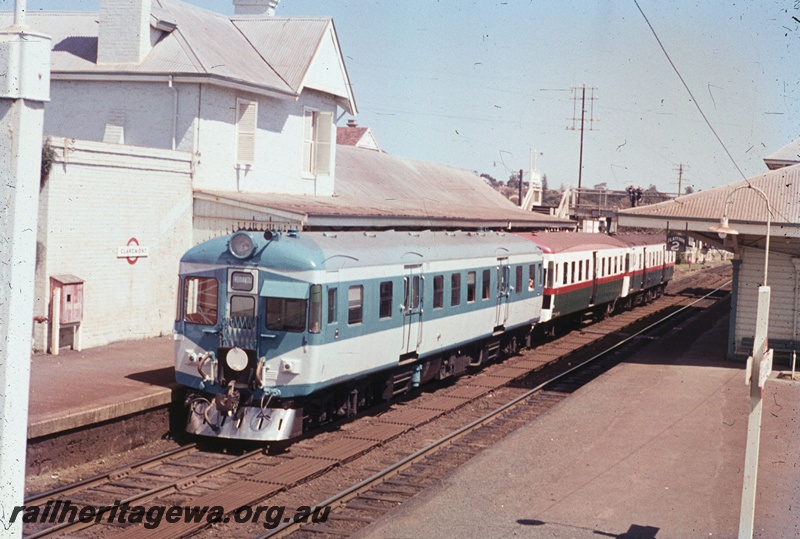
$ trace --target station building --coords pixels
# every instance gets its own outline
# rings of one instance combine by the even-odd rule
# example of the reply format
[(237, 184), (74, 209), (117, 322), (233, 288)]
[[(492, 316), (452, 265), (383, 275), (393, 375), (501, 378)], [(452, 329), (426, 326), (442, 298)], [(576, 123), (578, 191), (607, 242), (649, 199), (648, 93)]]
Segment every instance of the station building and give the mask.
[(769, 346), (776, 351), (776, 361), (786, 361), (792, 353), (800, 351), (800, 164), (799, 139), (764, 159), (770, 171), (763, 174), (654, 205), (624, 210), (618, 213), (619, 225), (663, 229), (678, 233), (685, 233), (708, 245), (733, 252), (733, 288), (728, 349), (728, 358), (745, 358), (751, 354), (755, 331), (758, 287), (767, 283), (771, 288), (771, 303), (769, 315)]
[[(358, 112), (333, 20), (326, 18), (276, 18), (276, 0), (234, 0), (235, 15), (225, 16), (174, 0), (100, 0), (100, 13), (29, 12), (26, 24), (52, 37), (51, 98), (45, 109), (45, 162), (50, 171), (42, 177), (37, 251), (34, 349), (55, 352), (63, 345), (90, 347), (117, 341), (171, 334), (174, 317), (178, 262), (182, 254), (197, 242), (243, 228), (258, 230), (425, 229), (479, 229), (532, 230), (574, 228), (574, 222), (519, 210), (471, 171), (440, 164), (410, 160), (382, 152), (370, 130), (352, 124), (338, 145), (337, 120)], [(0, 23), (9, 25), (12, 15), (0, 13)]]

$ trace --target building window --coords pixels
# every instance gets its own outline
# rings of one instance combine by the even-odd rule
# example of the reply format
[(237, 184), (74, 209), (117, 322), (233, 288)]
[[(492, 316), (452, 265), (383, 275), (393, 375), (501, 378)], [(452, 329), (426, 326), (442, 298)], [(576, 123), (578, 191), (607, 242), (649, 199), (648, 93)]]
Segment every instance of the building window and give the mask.
[(337, 323), (337, 287), (333, 287), (328, 289), (328, 309), (327, 324), (333, 324)]
[(460, 305), (461, 279), (461, 274), (455, 273), (451, 275), (451, 306), (456, 306)]
[(382, 318), (390, 318), (392, 315), (392, 305), (393, 287), (391, 281), (380, 282), (380, 294), (379, 317)]
[(348, 287), (348, 325), (358, 324), (363, 321), (363, 286), (361, 285)]
[(443, 307), (444, 287), (444, 275), (438, 275), (434, 276), (433, 283), (433, 307), (434, 309)]
[(330, 157), (332, 136), (332, 113), (306, 109), (304, 113), (304, 127), (303, 164), (302, 171), (304, 175), (331, 175), (331, 161)]
[(253, 165), (255, 152), (255, 142), (257, 122), (257, 102), (243, 99), (237, 98), (236, 103), (236, 165), (240, 167), (249, 167)]

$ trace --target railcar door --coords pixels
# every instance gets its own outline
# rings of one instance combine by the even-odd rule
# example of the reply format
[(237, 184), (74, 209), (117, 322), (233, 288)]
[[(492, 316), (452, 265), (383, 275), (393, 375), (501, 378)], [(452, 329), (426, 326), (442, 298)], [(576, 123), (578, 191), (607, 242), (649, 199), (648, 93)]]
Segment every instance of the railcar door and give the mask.
[(510, 278), (510, 268), (508, 264), (508, 258), (498, 258), (496, 286), (496, 306), (495, 331), (503, 330), (509, 316)]
[(403, 314), (403, 340), (401, 350), (402, 356), (414, 355), (417, 351), (423, 337), (422, 320), (424, 299), (423, 295), (424, 289), (424, 278), (421, 264), (404, 266), (408, 273), (404, 279), (404, 299), (401, 307)]

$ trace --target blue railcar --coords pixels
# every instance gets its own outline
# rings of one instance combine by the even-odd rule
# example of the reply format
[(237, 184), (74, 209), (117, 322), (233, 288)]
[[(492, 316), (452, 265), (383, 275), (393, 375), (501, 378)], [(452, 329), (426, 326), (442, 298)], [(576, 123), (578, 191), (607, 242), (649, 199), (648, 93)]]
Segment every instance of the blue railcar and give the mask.
[(304, 428), (356, 413), (359, 408), (411, 389), (430, 380), (452, 377), (523, 345), (540, 316), (543, 286), (542, 251), (529, 240), (512, 234), (489, 232), (417, 232), (261, 233), (242, 231), (199, 244), (181, 258), (175, 360), (177, 382), (191, 388), (188, 432), (209, 436), (253, 440), (283, 440), (298, 436)]

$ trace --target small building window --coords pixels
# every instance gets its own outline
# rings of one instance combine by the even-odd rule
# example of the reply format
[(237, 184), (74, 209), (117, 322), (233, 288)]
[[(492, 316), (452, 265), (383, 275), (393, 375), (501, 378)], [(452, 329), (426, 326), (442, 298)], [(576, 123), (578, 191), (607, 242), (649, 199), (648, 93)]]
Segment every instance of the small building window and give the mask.
[(327, 320), (327, 324), (333, 324), (337, 323), (337, 287), (332, 287), (328, 289), (328, 304), (327, 313), (328, 311)]
[(348, 292), (348, 324), (351, 325), (362, 323), (363, 319), (363, 285), (358, 285), (349, 287)]
[(393, 283), (390, 281), (380, 282), (380, 295), (379, 316), (381, 319), (386, 318), (390, 318), (392, 315)]
[(457, 273), (451, 274), (451, 306), (456, 306), (460, 305), (461, 293), (461, 274)]
[(302, 174), (307, 175), (331, 175), (331, 147), (333, 123), (333, 113), (306, 109), (304, 113), (304, 133)]
[(476, 272), (468, 272), (467, 295), (467, 303), (475, 302), (476, 298)]
[(433, 283), (433, 309), (442, 308), (444, 303), (443, 301), (444, 295), (444, 275), (438, 275), (434, 276)]
[(243, 99), (237, 98), (236, 103), (236, 165), (240, 167), (249, 167), (254, 164), (256, 131), (257, 127), (257, 102)]

